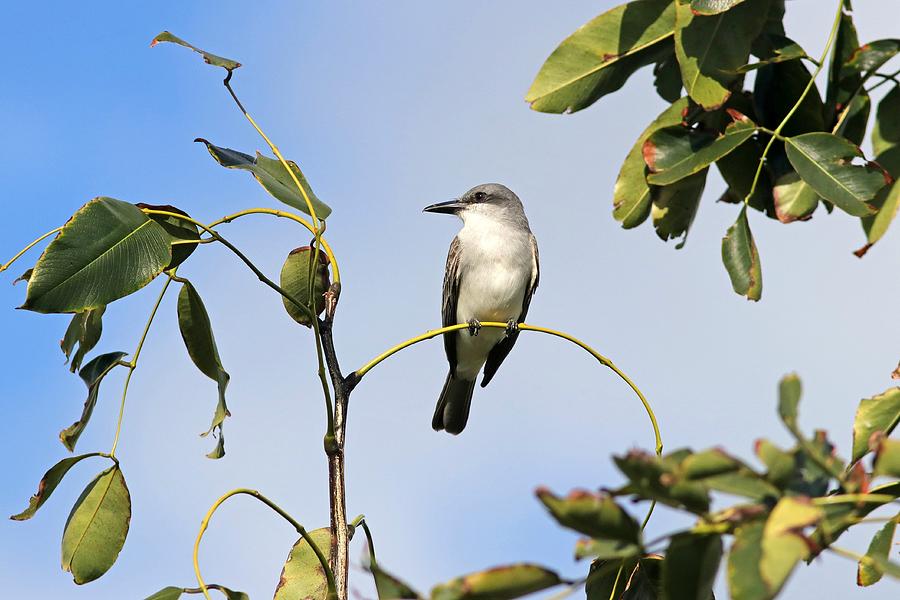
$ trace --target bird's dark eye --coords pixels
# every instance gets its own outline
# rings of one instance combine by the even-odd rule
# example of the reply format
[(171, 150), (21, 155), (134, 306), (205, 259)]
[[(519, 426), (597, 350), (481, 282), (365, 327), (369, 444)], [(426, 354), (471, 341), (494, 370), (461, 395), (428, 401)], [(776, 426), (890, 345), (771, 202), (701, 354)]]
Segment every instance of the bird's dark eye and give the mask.
[(486, 193), (481, 191), (475, 193), (474, 198), (476, 201), (481, 202), (485, 200), (486, 198)]

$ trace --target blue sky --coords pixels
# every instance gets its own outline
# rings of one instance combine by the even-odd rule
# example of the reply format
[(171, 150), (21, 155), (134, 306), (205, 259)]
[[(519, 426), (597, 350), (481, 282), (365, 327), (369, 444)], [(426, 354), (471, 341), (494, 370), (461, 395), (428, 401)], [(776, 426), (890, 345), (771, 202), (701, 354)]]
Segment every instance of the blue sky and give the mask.
[[(4, 135), (0, 163), (5, 198), (0, 240), (3, 259), (98, 195), (181, 207), (206, 222), (243, 208), (276, 205), (248, 175), (218, 168), (194, 137), (250, 152), (264, 146), (232, 105), (216, 71), (180, 47), (147, 47), (152, 36), (165, 28), (209, 50), (244, 62), (234, 81), (242, 100), (288, 156), (300, 162), (320, 197), (334, 207), (327, 234), (341, 260), (344, 285), (335, 337), (345, 370), (351, 370), (396, 342), (438, 325), (441, 279), (446, 250), (459, 225), (453, 218), (421, 214), (421, 207), (456, 196), (478, 182), (501, 181), (520, 194), (541, 246), (542, 278), (528, 321), (576, 333), (618, 363), (644, 390), (658, 413), (667, 447), (721, 445), (746, 458), (758, 436), (789, 443), (775, 415), (775, 389), (781, 375), (797, 370), (806, 384), (800, 424), (827, 429), (846, 454), (858, 399), (887, 389), (898, 355), (897, 264), (900, 236), (893, 230), (861, 261), (850, 253), (864, 241), (858, 223), (840, 212), (785, 226), (751, 214), (766, 279), (763, 302), (751, 304), (732, 293), (720, 256), (720, 241), (737, 210), (714, 201), (723, 184), (713, 177), (685, 249), (662, 244), (648, 226), (625, 232), (611, 219), (611, 192), (619, 164), (640, 131), (663, 107), (642, 71), (620, 92), (579, 114), (563, 117), (532, 113), (522, 99), (540, 64), (560, 40), (612, 2), (422, 2), (389, 3), (231, 2), (10, 4), (0, 50), (4, 60)], [(555, 526), (532, 495), (541, 483), (559, 491), (618, 483), (609, 455), (653, 444), (646, 417), (626, 386), (578, 350), (548, 337), (525, 333), (491, 387), (477, 391), (469, 428), (458, 438), (432, 432), (429, 419), (447, 367), (439, 341), (421, 344), (374, 370), (352, 396), (348, 439), (348, 511), (369, 516), (382, 564), (422, 589), (468, 571), (519, 560), (544, 563), (574, 577), (588, 569), (570, 558), (576, 536)], [(194, 281), (210, 311), (224, 364), (232, 376), (226, 458), (208, 461), (209, 441), (200, 439), (214, 407), (215, 385), (194, 369), (181, 345), (172, 296), (165, 301), (131, 385), (119, 454), (135, 505), (130, 536), (115, 568), (94, 584), (78, 588), (59, 567), (59, 539), (71, 504), (100, 465), (81, 463), (30, 523), (0, 522), (0, 580), (10, 598), (140, 598), (166, 585), (192, 585), (191, 550), (199, 520), (216, 497), (235, 486), (258, 487), (310, 528), (327, 524), (327, 478), (321, 443), (324, 428), (310, 333), (291, 324), (278, 299), (222, 248), (209, 245), (179, 272)], [(4, 416), (0, 421), (0, 514), (21, 511), (43, 471), (65, 455), (56, 434), (78, 416), (85, 395), (82, 382), (67, 372), (57, 345), (68, 319), (16, 311), (25, 288), (0, 285), (0, 387)], [(248, 499), (237, 499), (219, 510), (200, 554), (206, 578), (263, 597), (271, 594), (294, 536), (289, 526)], [(855, 564), (827, 556), (792, 576), (787, 597), (894, 598), (900, 586), (891, 580), (863, 593), (854, 586)], [(273, 276), (290, 249), (308, 243), (308, 235), (289, 224), (259, 217), (231, 224), (223, 232)], [(132, 351), (160, 282), (108, 309), (101, 351)], [(788, 31), (812, 54), (819, 54), (832, 16), (818, 1), (789, 2)], [(101, 400), (78, 450), (108, 450), (114, 431), (122, 375), (105, 380)], [(863, 41), (897, 35), (880, 2), (857, 2), (857, 21)], [(661, 510), (650, 525), (651, 537), (684, 524), (677, 516)], [(367, 577), (357, 567), (350, 585), (364, 597), (373, 597)], [(869, 533), (842, 543), (863, 550)], [(358, 567), (362, 542), (350, 549)]]

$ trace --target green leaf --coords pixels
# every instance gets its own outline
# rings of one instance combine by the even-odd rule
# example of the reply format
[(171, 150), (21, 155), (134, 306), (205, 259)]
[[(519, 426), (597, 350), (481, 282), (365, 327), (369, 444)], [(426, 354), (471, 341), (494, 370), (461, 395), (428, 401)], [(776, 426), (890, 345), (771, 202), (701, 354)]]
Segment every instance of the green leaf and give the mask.
[(745, 0), (690, 0), (690, 5), (695, 14), (702, 15), (712, 15), (724, 12), (743, 2)]
[(846, 68), (860, 72), (872, 72), (876, 71), (889, 60), (900, 53), (900, 40), (896, 39), (883, 39), (868, 43), (860, 47), (853, 52), (845, 64)]
[(81, 417), (70, 426), (60, 432), (59, 437), (64, 446), (70, 451), (74, 451), (76, 443), (89, 421), (99, 396), (99, 387), (103, 379), (118, 363), (127, 354), (123, 352), (113, 352), (97, 356), (81, 368), (79, 375), (85, 383), (88, 389), (88, 394), (85, 401)]
[[(68, 362), (71, 356), (70, 371), (73, 373), (80, 369), (84, 358), (98, 343), (102, 334), (102, 316), (105, 311), (105, 305), (98, 308), (79, 312), (74, 315), (60, 343), (62, 350)], [(77, 343), (79, 349), (72, 354)]]
[[(753, 100), (756, 114), (761, 125), (774, 130), (791, 112), (810, 81), (811, 75), (804, 64), (798, 60), (770, 64), (758, 70), (754, 84)], [(813, 86), (780, 132), (783, 136), (790, 136), (822, 130), (826, 127), (823, 116), (824, 107), (818, 89)]]
[[(165, 215), (149, 214), (148, 217), (158, 223), (170, 237), (172, 242), (180, 242), (200, 240), (199, 228), (191, 222)], [(165, 270), (171, 270), (176, 268), (184, 262), (198, 247), (198, 243), (179, 243), (171, 245), (172, 258)], [(183, 215), (189, 217), (187, 213), (176, 207), (169, 205), (154, 205), (139, 203), (135, 205), (142, 209), (164, 211)]]
[(434, 587), (431, 592), (431, 600), (510, 600), (524, 596), (561, 584), (563, 582), (555, 572), (533, 564), (519, 563), (469, 574)]
[(623, 228), (628, 229), (638, 226), (649, 216), (651, 208), (651, 190), (645, 179), (646, 166), (642, 153), (644, 142), (654, 132), (665, 127), (680, 124), (689, 108), (689, 99), (683, 98), (674, 103), (664, 111), (644, 130), (627, 155), (618, 175), (613, 192), (614, 208), (613, 215), (616, 220), (622, 223)]
[(101, 307), (139, 290), (159, 275), (171, 260), (168, 236), (163, 229), (132, 204), (109, 198), (101, 197), (93, 200), (77, 211), (42, 254), (29, 281), (26, 300), (21, 308), (44, 313), (72, 313)]
[(888, 439), (882, 434), (878, 433), (870, 441), (870, 445), (875, 445), (875, 458), (873, 462), (873, 476), (884, 476), (900, 478), (900, 441)]
[(681, 126), (669, 127), (656, 131), (645, 141), (642, 151), (644, 159), (651, 173), (646, 177), (649, 184), (662, 186), (671, 184), (704, 169), (714, 162), (725, 156), (753, 136), (757, 130), (756, 125), (746, 116), (734, 110), (728, 110), (734, 122), (729, 124), (721, 135), (717, 135), (713, 132), (703, 131)]
[(373, 562), (366, 567), (372, 574), (374, 579), (379, 600), (421, 600), (421, 595), (405, 583), (396, 577), (382, 569), (377, 563)]
[[(715, 162), (718, 170), (729, 187), (720, 201), (736, 203), (743, 203), (745, 197), (749, 194), (758, 165), (763, 152), (763, 148), (758, 139), (752, 138)], [(769, 180), (767, 166), (764, 165), (762, 174), (757, 181), (755, 190), (748, 203), (750, 207), (771, 216), (774, 211), (774, 201), (772, 195), (772, 187)]]
[[(279, 582), (274, 595), (274, 600), (294, 600), (298, 598), (306, 598), (318, 600), (326, 599), (328, 588), (326, 574), (317, 556), (305, 539), (301, 537), (293, 546), (284, 565)], [(331, 537), (330, 528), (320, 528), (308, 533), (323, 554), (327, 559), (331, 546)]]
[[(298, 189), (293, 179), (279, 160), (267, 157), (257, 152), (255, 157), (235, 150), (219, 147), (202, 138), (198, 138), (194, 141), (204, 143), (211, 156), (223, 167), (248, 171), (267, 192), (278, 200), (307, 214), (311, 214), (305, 199)], [(287, 161), (294, 175), (300, 183), (314, 208), (317, 218), (324, 220), (331, 214), (331, 209), (316, 196), (303, 173), (294, 161)]]
[[(820, 548), (834, 543), (842, 533), (874, 511), (886, 503), (882, 500), (860, 500), (860, 503), (839, 503), (825, 506), (825, 517), (809, 537), (813, 543)], [(888, 484), (877, 486), (868, 491), (873, 496), (887, 495), (896, 498), (900, 497), (900, 482), (893, 482)]]
[(161, 42), (171, 42), (188, 48), (200, 54), (206, 63), (215, 66), (224, 68), (230, 72), (242, 66), (241, 63), (206, 52), (196, 47), (167, 31), (163, 31), (154, 38), (151, 42), (151, 48)]
[(731, 280), (734, 291), (750, 300), (757, 301), (761, 298), (762, 290), (762, 275), (759, 255), (750, 229), (745, 207), (741, 209), (737, 220), (728, 230), (722, 241), (722, 259)]
[(34, 516), (37, 511), (46, 501), (54, 491), (64, 477), (73, 466), (85, 458), (100, 456), (97, 452), (66, 458), (57, 463), (46, 472), (40, 481), (36, 493), (30, 498), (28, 506), (26, 509), (19, 513), (10, 517), (10, 519), (18, 521), (28, 520)]
[(862, 156), (862, 152), (849, 141), (831, 134), (819, 132), (805, 134), (788, 139), (786, 145), (787, 156), (801, 178), (807, 183), (822, 197), (853, 216), (865, 216), (873, 214), (877, 211), (869, 202), (886, 183), (884, 174), (879, 170), (869, 165), (861, 166), (850, 164), (850, 159)]
[(872, 204), (878, 211), (875, 215), (861, 218), (861, 223), (867, 239), (866, 245), (854, 252), (858, 257), (862, 257), (876, 242), (882, 238), (900, 209), (900, 186), (895, 182), (879, 191)]
[(800, 560), (808, 558), (811, 552), (809, 542), (803, 535), (803, 529), (817, 524), (824, 516), (823, 510), (811, 504), (808, 499), (800, 497), (786, 497), (779, 500), (765, 523), (762, 540), (762, 555), (759, 564), (760, 575), (772, 597), (779, 592), (796, 565)]
[[(900, 517), (896, 517), (885, 524), (875, 535), (872, 539), (866, 553), (868, 557), (881, 559), (881, 561), (887, 561), (892, 547), (897, 523)], [(883, 577), (883, 571), (870, 561), (859, 561), (857, 579), (858, 586), (870, 586), (878, 582)]]
[(736, 529), (734, 535), (734, 541), (729, 552), (727, 574), (728, 589), (732, 600), (760, 600), (773, 598), (761, 576), (759, 567), (762, 556), (762, 542), (764, 523), (757, 521), (740, 526)]
[(581, 27), (558, 46), (540, 69), (525, 98), (533, 110), (551, 113), (575, 112), (589, 106), (601, 97), (619, 89), (636, 70), (664, 58), (671, 49), (671, 38), (674, 26), (674, 8), (669, 0), (635, 0), (605, 12)]
[(702, 193), (705, 186), (708, 169), (704, 169), (699, 172), (664, 187), (652, 186), (651, 191), (652, 206), (651, 211), (654, 227), (659, 238), (665, 241), (681, 237), (681, 241), (676, 245), (676, 249), (681, 249), (685, 244), (689, 230), (696, 215)]
[(761, 31), (766, 21), (770, 0), (746, 0), (727, 12), (707, 16), (695, 14), (691, 4), (676, 2), (675, 50), (681, 69), (684, 86), (690, 96), (707, 110), (713, 110), (722, 106), (731, 94), (730, 86), (736, 77), (734, 73), (738, 68), (746, 64), (749, 56), (752, 42)]
[(201, 435), (204, 437), (214, 430), (218, 430), (218, 446), (207, 456), (215, 459), (224, 456), (224, 441), (222, 427), (225, 418), (230, 415), (225, 398), (225, 393), (230, 377), (222, 366), (208, 314), (201, 298), (192, 284), (185, 279), (178, 298), (178, 312), (179, 326), (184, 343), (193, 362), (202, 373), (217, 383), (218, 391), (218, 403), (209, 429)]
[(788, 223), (796, 221), (802, 221), (810, 219), (819, 202), (819, 195), (795, 172), (791, 171), (777, 179), (773, 188), (774, 205), (777, 218), (783, 223)]
[(633, 494), (639, 497), (656, 500), (670, 506), (678, 508), (683, 507), (691, 512), (702, 514), (709, 510), (709, 496), (707, 488), (701, 483), (687, 480), (676, 473), (676, 462), (680, 463), (685, 457), (669, 454), (662, 460), (652, 454), (635, 450), (622, 457), (617, 456), (613, 457), (615, 463), (622, 473), (629, 479), (629, 483), (616, 494)]
[[(872, 145), (876, 156), (880, 156), (887, 151), (900, 144), (900, 86), (895, 86), (882, 98), (878, 105), (875, 122), (871, 135)], [(900, 177), (900, 173), (891, 173), (896, 177)]]
[(863, 82), (863, 78), (856, 70), (847, 68), (846, 63), (850, 58), (855, 50), (860, 46), (856, 29), (853, 23), (852, 15), (845, 12), (841, 18), (831, 57), (826, 98), (826, 110), (825, 119), (828, 129), (831, 129), (837, 117)]
[[(313, 259), (314, 252), (311, 247), (305, 246), (291, 251), (283, 265), (281, 272), (280, 285), (285, 291), (309, 310), (312, 303), (309, 296), (309, 286), (310, 263)], [(329, 262), (325, 253), (320, 250), (319, 255), (319, 266), (315, 275), (315, 283), (313, 294), (315, 301), (315, 314), (319, 315), (325, 310), (325, 293), (329, 290), (330, 282), (328, 267)], [(288, 314), (298, 323), (308, 327), (313, 325), (308, 313), (302, 310), (291, 301), (286, 298), (282, 297), (284, 306)]]
[(753, 43), (751, 52), (761, 59), (757, 62), (747, 64), (736, 69), (736, 73), (746, 73), (770, 64), (775, 64), (809, 57), (802, 47), (794, 41), (782, 35), (771, 33), (762, 33)]
[(587, 600), (608, 600), (612, 598), (619, 600), (656, 600), (660, 597), (660, 586), (662, 557), (656, 555), (648, 555), (639, 559), (634, 558), (623, 561), (616, 560), (612, 561), (598, 560), (593, 562), (585, 586)]
[(125, 542), (131, 516), (131, 499), (121, 470), (117, 464), (97, 475), (86, 488), (75, 504), (66, 523), (62, 540), (62, 568), (72, 573), (75, 583), (80, 585), (94, 580), (105, 574), (114, 563)]
[(581, 490), (575, 490), (564, 498), (557, 497), (547, 489), (541, 488), (536, 493), (538, 498), (561, 525), (597, 539), (615, 540), (627, 543), (640, 544), (640, 528), (637, 522), (607, 494), (597, 494)]
[(845, 138), (857, 145), (861, 144), (865, 137), (866, 130), (868, 126), (868, 120), (871, 109), (871, 100), (868, 94), (863, 90), (852, 98), (849, 105), (842, 111), (839, 117), (840, 121), (834, 129), (833, 127), (832, 133)]
[(654, 86), (659, 96), (668, 102), (673, 103), (678, 101), (682, 95), (682, 84), (680, 70), (675, 54), (673, 52), (665, 58), (657, 63), (654, 68)]
[(743, 467), (742, 463), (718, 448), (714, 448), (693, 454), (684, 459), (680, 466), (681, 474), (690, 480), (701, 480), (738, 471)]
[(577, 540), (574, 553), (576, 561), (589, 557), (603, 559), (623, 558), (636, 557), (642, 553), (642, 548), (638, 545), (615, 540), (603, 540), (584, 538)]
[(680, 534), (671, 538), (662, 566), (662, 584), (663, 594), (666, 600), (710, 600), (713, 596), (712, 589), (723, 553), (722, 541), (720, 535)]
[(779, 399), (778, 412), (781, 419), (790, 431), (797, 429), (798, 407), (802, 392), (802, 384), (798, 375), (793, 373), (783, 377), (779, 383)]
[(869, 452), (869, 440), (874, 433), (879, 432), (890, 435), (900, 421), (900, 387), (893, 387), (878, 395), (860, 400), (853, 426), (852, 454), (851, 462), (856, 462)]
[(769, 441), (765, 439), (759, 439), (755, 445), (755, 452), (760, 459), (767, 468), (766, 478), (774, 485), (782, 489), (788, 486), (791, 480), (794, 476), (795, 466), (795, 460), (794, 455), (779, 448)]
[(184, 588), (181, 588), (172, 586), (168, 586), (149, 596), (144, 600), (179, 600), (184, 592)]

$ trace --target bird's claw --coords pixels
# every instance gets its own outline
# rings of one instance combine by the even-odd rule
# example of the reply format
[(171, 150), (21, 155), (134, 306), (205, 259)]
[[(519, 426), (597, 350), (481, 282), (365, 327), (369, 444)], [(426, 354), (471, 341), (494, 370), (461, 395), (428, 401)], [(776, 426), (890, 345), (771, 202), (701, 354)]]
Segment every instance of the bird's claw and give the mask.
[(468, 321), (468, 331), (470, 335), (474, 337), (477, 336), (482, 327), (481, 322), (474, 318)]
[(519, 330), (519, 325), (518, 321), (514, 319), (510, 319), (507, 323), (506, 328), (506, 335), (508, 336)]

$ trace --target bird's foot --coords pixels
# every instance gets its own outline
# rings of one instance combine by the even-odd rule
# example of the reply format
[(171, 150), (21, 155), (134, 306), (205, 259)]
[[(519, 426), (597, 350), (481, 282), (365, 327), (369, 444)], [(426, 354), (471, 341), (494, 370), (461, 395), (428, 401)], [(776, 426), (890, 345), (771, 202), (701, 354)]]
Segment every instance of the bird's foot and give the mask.
[(467, 322), (468, 324), (468, 331), (471, 337), (477, 336), (480, 331), (482, 327), (481, 322), (473, 318)]
[(510, 319), (507, 323), (505, 332), (507, 336), (511, 335), (519, 330), (519, 322), (515, 319)]

